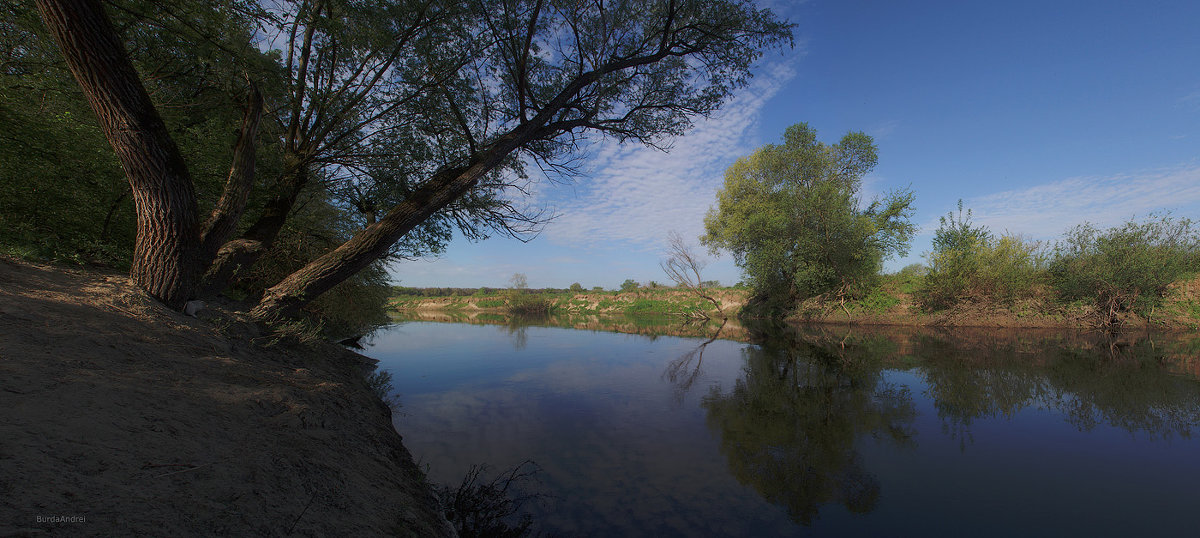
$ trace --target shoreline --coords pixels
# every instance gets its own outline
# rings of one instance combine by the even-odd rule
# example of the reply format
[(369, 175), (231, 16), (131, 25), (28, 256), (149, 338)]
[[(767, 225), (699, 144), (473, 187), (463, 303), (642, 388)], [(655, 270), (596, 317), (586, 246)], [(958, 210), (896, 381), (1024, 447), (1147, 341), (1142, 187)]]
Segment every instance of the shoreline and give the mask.
[(450, 536), (455, 534), (438, 509), (432, 490), (392, 425), (391, 412), (372, 392), (364, 378), (376, 361), (329, 343), (303, 347), (261, 335), (256, 326), (217, 304), (201, 311), (196, 319), (169, 310), (134, 288), (125, 275), (33, 264), (0, 257), (0, 437), (9, 440), (0, 447), (0, 536), (42, 535), (393, 535)]
[[(860, 326), (1016, 328), (1035, 328), (1093, 330), (1098, 328), (1098, 322), (1086, 304), (1062, 304), (1047, 300), (1029, 299), (1008, 304), (964, 302), (944, 310), (929, 312), (921, 311), (911, 294), (892, 289), (887, 291), (891, 304), (873, 305), (864, 300), (846, 302), (845, 307), (837, 302), (812, 299), (804, 301), (784, 320), (791, 323)], [(716, 309), (709, 303), (688, 292), (669, 288), (616, 292), (586, 292), (530, 294), (544, 299), (555, 314), (603, 316), (610, 315), (673, 315), (684, 317), (702, 312), (713, 319), (719, 319)], [(1200, 330), (1200, 277), (1175, 283), (1153, 319), (1147, 319), (1132, 312), (1123, 312), (1120, 318), (1122, 330), (1156, 330), (1173, 331)], [(432, 296), (401, 295), (388, 299), (391, 312), (437, 313), (451, 315), (510, 315), (503, 294)], [(712, 291), (727, 316), (733, 320), (749, 300), (748, 290), (725, 288)]]

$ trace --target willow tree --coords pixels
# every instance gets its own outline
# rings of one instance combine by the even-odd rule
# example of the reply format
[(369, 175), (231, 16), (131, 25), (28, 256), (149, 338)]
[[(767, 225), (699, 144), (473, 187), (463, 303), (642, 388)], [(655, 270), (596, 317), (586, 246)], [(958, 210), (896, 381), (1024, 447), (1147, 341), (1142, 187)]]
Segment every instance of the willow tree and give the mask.
[(256, 90), (252, 90), (235, 148), (224, 192), (210, 215), (202, 220), (189, 170), (107, 16), (97, 2), (85, 0), (38, 1), (37, 6), (99, 122), (100, 128), (114, 149), (129, 182), (137, 216), (137, 232), (130, 272), (135, 283), (172, 308), (181, 308), (194, 291), (202, 271), (221, 244), (228, 238), (241, 216), (253, 177), (255, 151), (254, 140), (261, 116), (262, 98)]
[[(296, 196), (315, 175), (362, 213), (364, 228), (358, 235), (267, 289), (253, 314), (268, 318), (291, 311), (410, 241), (414, 233), (445, 239), (449, 225), (506, 230), (533, 220), (522, 209), (522, 167), (532, 163), (552, 172), (570, 164), (589, 133), (655, 145), (683, 132), (695, 116), (709, 114), (750, 77), (750, 67), (764, 49), (789, 42), (790, 25), (742, 0), (585, 3), (549, 0), (479, 0), (469, 3), (434, 1), (354, 3), (316, 1), (278, 4), (280, 14), (267, 16), (285, 43), (280, 57), (287, 71), (287, 101), (274, 120), (282, 125), (287, 171), (273, 183), (270, 200), (242, 236), (223, 245), (209, 274), (218, 285), (230, 267), (250, 263), (272, 238), (296, 203)], [(152, 236), (165, 254), (134, 262), (148, 271), (134, 272), (135, 281), (161, 298), (194, 295), (196, 274), (209, 264), (193, 253), (197, 218), (188, 216), (186, 166), (172, 156), (146, 190), (150, 202), (137, 210), (157, 215), (173, 232)], [(120, 44), (95, 1), (39, 0), (41, 10), (90, 101), (103, 102), (139, 86), (134, 70), (93, 61), (121, 57)], [(171, 155), (165, 130), (150, 127), (134, 138), (109, 137), (118, 152)], [(147, 286), (157, 272), (189, 273), (171, 285)], [(138, 100), (129, 117), (143, 117), (152, 104)], [(73, 44), (79, 36), (91, 36), (85, 48)]]
[(843, 301), (858, 286), (870, 283), (886, 257), (906, 252), (916, 227), (910, 223), (912, 196), (910, 191), (896, 191), (865, 204), (861, 199), (861, 180), (877, 164), (877, 151), (872, 138), (861, 132), (851, 132), (834, 145), (817, 141), (815, 131), (802, 123), (787, 128), (782, 146), (769, 144), (749, 156), (737, 160), (726, 172), (724, 184), (717, 194), (717, 203), (705, 217), (706, 235), (700, 239), (711, 248), (729, 250), (752, 286), (756, 300), (775, 315), (792, 309), (798, 300), (831, 292)]

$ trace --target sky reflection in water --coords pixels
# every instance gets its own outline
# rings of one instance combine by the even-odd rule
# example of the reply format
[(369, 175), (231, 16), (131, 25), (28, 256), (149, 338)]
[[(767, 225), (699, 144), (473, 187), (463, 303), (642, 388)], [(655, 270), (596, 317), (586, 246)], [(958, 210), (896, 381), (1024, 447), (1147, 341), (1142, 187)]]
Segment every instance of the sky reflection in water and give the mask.
[(1200, 444), (1190, 436), (1200, 423), (1200, 385), (1193, 375), (1196, 342), (1177, 338), (1131, 339), (1115, 347), (1076, 335), (994, 336), (984, 332), (959, 336), (854, 331), (850, 336), (788, 330), (726, 330), (754, 344), (691, 337), (649, 336), (534, 326), (407, 322), (381, 332), (367, 352), (391, 372), (403, 407), (394, 423), (433, 482), (457, 483), (474, 462), (504, 470), (530, 458), (541, 466), (539, 490), (551, 497), (531, 509), (539, 529), (569, 535), (711, 536), (788, 535), (912, 535), (970, 531), (971, 535), (1185, 534), (1193, 531), (1200, 469)]

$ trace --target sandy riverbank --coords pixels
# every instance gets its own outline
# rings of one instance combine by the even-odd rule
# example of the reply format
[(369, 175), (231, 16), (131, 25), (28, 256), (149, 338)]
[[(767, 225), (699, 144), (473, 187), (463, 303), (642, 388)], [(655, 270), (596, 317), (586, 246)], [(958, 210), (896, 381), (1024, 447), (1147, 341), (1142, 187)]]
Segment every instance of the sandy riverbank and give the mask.
[(166, 309), (131, 286), (124, 275), (36, 265), (0, 257), (0, 536), (183, 536), (187, 535), (302, 536), (448, 535), (453, 532), (438, 513), (431, 491), (393, 428), (388, 410), (363, 381), (372, 361), (331, 344), (311, 348), (274, 344), (237, 315), (213, 307), (194, 319)]

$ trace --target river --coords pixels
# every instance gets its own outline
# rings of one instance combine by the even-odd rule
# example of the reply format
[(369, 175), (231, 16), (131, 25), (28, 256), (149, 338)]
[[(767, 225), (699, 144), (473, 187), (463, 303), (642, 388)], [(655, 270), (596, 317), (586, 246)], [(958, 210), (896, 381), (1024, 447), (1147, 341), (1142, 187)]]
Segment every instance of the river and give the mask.
[(473, 318), (472, 323), (401, 321), (376, 334), (365, 352), (391, 373), (399, 407), (393, 422), (433, 483), (458, 484), (473, 464), (487, 463), (491, 475), (531, 460), (541, 470), (514, 490), (540, 496), (522, 506), (538, 531), (569, 536), (929, 536), (1195, 535), (1200, 498), (1200, 442), (1193, 435), (1200, 426), (1200, 336), (1140, 335), (1113, 340), (1085, 333), (766, 327), (684, 323), (673, 319), (524, 321)]

